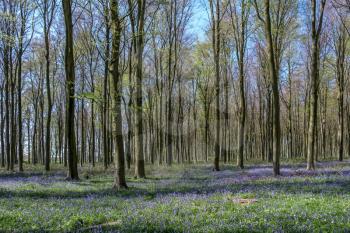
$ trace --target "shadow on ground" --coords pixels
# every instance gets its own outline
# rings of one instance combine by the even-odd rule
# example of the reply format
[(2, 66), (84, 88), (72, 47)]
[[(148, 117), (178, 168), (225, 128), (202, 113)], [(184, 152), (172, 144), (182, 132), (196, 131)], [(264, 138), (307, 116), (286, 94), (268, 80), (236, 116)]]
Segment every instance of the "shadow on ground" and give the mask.
[[(140, 180), (128, 178), (128, 184), (130, 188), (127, 190), (116, 190), (112, 188), (113, 177), (109, 175), (103, 176), (97, 175), (88, 180), (84, 179), (77, 182), (69, 182), (65, 181), (65, 172), (59, 172), (44, 174), (39, 172), (21, 173), (6, 173), (0, 174), (0, 198), (27, 197), (40, 199), (53, 198), (66, 199), (83, 198), (89, 196), (115, 196), (128, 199), (138, 197), (153, 198), (174, 193), (179, 194), (203, 194), (210, 195), (214, 193), (221, 192), (241, 193), (244, 192), (257, 192), (262, 195), (266, 192), (305, 193), (310, 193), (314, 194), (321, 193), (348, 193), (350, 190), (350, 167), (348, 162), (327, 162), (318, 164), (318, 170), (314, 171), (309, 171), (305, 170), (305, 164), (288, 165), (281, 168), (281, 176), (274, 177), (272, 171), (272, 167), (267, 165), (255, 165), (247, 167), (243, 170), (232, 169), (230, 166), (223, 166), (223, 170), (218, 172), (213, 172), (210, 166), (193, 166), (185, 167), (172, 174), (172, 177), (161, 177), (158, 172), (150, 173), (149, 178)], [(320, 178), (318, 179), (308, 179), (308, 177)], [(67, 183), (68, 187), (64, 187)]]

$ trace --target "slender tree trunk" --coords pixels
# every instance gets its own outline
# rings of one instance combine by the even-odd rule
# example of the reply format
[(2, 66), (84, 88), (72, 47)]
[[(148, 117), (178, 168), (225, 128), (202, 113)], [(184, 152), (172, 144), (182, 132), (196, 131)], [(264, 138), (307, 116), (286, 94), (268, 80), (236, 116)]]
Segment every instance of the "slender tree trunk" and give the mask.
[[(30, 127), (30, 121), (31, 123), (30, 117), (28, 117), (27, 122), (27, 161), (29, 165), (31, 162), (31, 142)], [(28, 109), (29, 115), (29, 116), (31, 115)]]
[(5, 85), (5, 110), (6, 108), (5, 115), (5, 140), (6, 154), (7, 170), (10, 170), (10, 116), (9, 118), (10, 110), (10, 104), (9, 95), (10, 91), (9, 66), (9, 57), (8, 53), (9, 53), (8, 45), (5, 45), (5, 46), (3, 54), (4, 71)]
[(46, 137), (45, 152), (46, 156), (45, 165), (45, 170), (48, 171), (50, 170), (51, 154), (51, 147), (50, 149), (51, 141), (51, 126), (52, 104), (51, 92), (50, 81), (50, 52), (49, 35), (49, 31), (46, 31), (46, 27), (45, 29), (45, 47), (46, 51), (45, 55), (46, 63), (46, 82), (47, 96), (48, 110), (47, 114), (46, 131)]
[(68, 158), (69, 172), (68, 176), (70, 179), (77, 180), (79, 179), (77, 165), (77, 160), (76, 143), (74, 125), (75, 102), (74, 98), (75, 90), (75, 77), (74, 64), (73, 41), (73, 31), (72, 16), (71, 7), (72, 3), (71, 0), (62, 0), (63, 8), (66, 30), (66, 37), (65, 60), (66, 83), (67, 93), (67, 108), (66, 106), (67, 120), (66, 124), (67, 134)]
[(240, 6), (240, 15), (235, 2), (235, 4), (230, 3), (231, 20), (232, 24), (234, 37), (235, 45), (236, 56), (238, 64), (239, 88), (239, 112), (238, 141), (238, 148), (237, 165), (242, 169), (244, 168), (243, 157), (244, 153), (245, 137), (245, 131), (246, 111), (245, 88), (245, 80), (244, 65), (245, 55), (247, 40), (247, 34), (246, 36), (247, 28), (247, 23), (249, 15), (250, 8), (246, 1), (242, 0)]
[(111, 0), (110, 4), (111, 10), (111, 16), (112, 22), (111, 26), (112, 32), (112, 45), (111, 68), (111, 72), (113, 88), (114, 104), (114, 115), (116, 138), (116, 143), (117, 149), (115, 155), (115, 160), (114, 160), (116, 167), (115, 183), (113, 184), (118, 188), (127, 188), (125, 176), (124, 148), (123, 136), (122, 129), (122, 120), (121, 105), (122, 85), (120, 73), (119, 68), (119, 60), (121, 33), (121, 23), (118, 14), (119, 9), (118, 4), (118, 0)]
[[(20, 40), (20, 45), (18, 57), (18, 76), (17, 80), (18, 90), (17, 102), (18, 106), (17, 105), (18, 111), (18, 123), (17, 121), (18, 127), (18, 146), (19, 166), (19, 171), (22, 172), (23, 170), (23, 136), (22, 138), (23, 133), (22, 112), (22, 61), (23, 49), (23, 45), (22, 36)], [(24, 33), (23, 22), (22, 23), (21, 34), (23, 37)]]
[(216, 171), (220, 170), (219, 166), (220, 152), (221, 148), (220, 147), (220, 94), (220, 49), (221, 43), (220, 20), (221, 22), (220, 16), (221, 12), (220, 11), (220, 0), (216, 0), (215, 8), (213, 0), (209, 0), (211, 14), (212, 32), (212, 45), (214, 54), (215, 72), (215, 103), (216, 107), (215, 116), (215, 133), (216, 137), (215, 146), (214, 169)]
[[(96, 160), (95, 156), (96, 148), (96, 141), (95, 124), (95, 118), (94, 113), (95, 115), (94, 106), (94, 100), (92, 100), (91, 103), (91, 156), (92, 166), (95, 167), (95, 160)], [(93, 91), (93, 88), (92, 89)]]
[[(85, 102), (83, 98), (81, 101), (81, 137), (81, 150), (80, 161), (80, 165), (82, 168), (84, 161), (85, 163), (86, 153), (86, 145), (85, 140), (86, 142), (85, 123)], [(83, 76), (82, 78), (82, 92), (84, 92), (85, 84), (85, 80)]]
[(1, 85), (0, 96), (0, 133), (1, 153), (1, 167), (5, 167), (5, 148), (4, 131), (4, 126), (5, 122), (4, 115), (4, 86), (5, 80), (4, 80)]
[(273, 152), (272, 145), (273, 137), (273, 118), (272, 113), (273, 109), (272, 102), (272, 94), (270, 89), (268, 86), (267, 95), (267, 110), (266, 129), (266, 137), (267, 135), (266, 141), (267, 145), (266, 146), (267, 150), (268, 162), (272, 162), (273, 160)]
[(292, 110), (292, 82), (291, 65), (289, 60), (288, 62), (288, 90), (289, 98), (287, 106), (288, 112), (288, 132), (289, 144), (288, 157), (286, 158), (292, 159), (293, 154), (294, 156), (293, 149), (294, 144), (293, 141), (293, 133)]
[(110, 47), (110, 26), (109, 19), (110, 19), (108, 6), (105, 6), (105, 15), (104, 19), (106, 34), (105, 36), (106, 44), (104, 62), (104, 70), (103, 91), (103, 101), (102, 132), (103, 148), (104, 164), (104, 168), (106, 169), (108, 168), (109, 152), (110, 154), (108, 147), (108, 128), (107, 130), (108, 122), (108, 81), (109, 69)]
[(276, 67), (274, 50), (272, 36), (271, 22), (270, 13), (270, 0), (265, 0), (265, 19), (266, 35), (268, 43), (269, 59), (270, 71), (272, 87), (273, 103), (273, 161), (273, 167), (274, 175), (280, 175), (280, 162), (281, 144), (280, 140), (281, 136), (280, 117), (280, 111), (279, 88), (279, 80), (278, 73)]
[(344, 92), (345, 84), (344, 80), (345, 72), (345, 65), (344, 67), (347, 41), (345, 29), (342, 25), (338, 33), (339, 33), (336, 44), (337, 62), (337, 75), (338, 97), (337, 95), (338, 103), (338, 130), (337, 134), (338, 138), (338, 159), (339, 161), (343, 161), (344, 153)]
[(242, 169), (244, 168), (243, 158), (244, 150), (244, 141), (245, 135), (244, 137), (245, 127), (245, 119), (246, 114), (245, 101), (244, 82), (243, 65), (243, 61), (241, 61), (240, 64), (239, 84), (240, 98), (240, 105), (239, 118), (238, 145), (238, 151), (237, 162), (237, 166)]
[(172, 166), (173, 154), (173, 131), (172, 127), (173, 121), (172, 102), (172, 87), (173, 89), (172, 80), (172, 71), (171, 73), (172, 68), (171, 63), (172, 65), (172, 45), (171, 43), (169, 47), (168, 62), (168, 89), (167, 108), (167, 142), (167, 157), (166, 162), (168, 166)]
[[(139, 178), (145, 178), (145, 167), (143, 146), (143, 114), (142, 91), (143, 67), (144, 36), (145, 10), (146, 0), (139, 0), (137, 6), (138, 11), (137, 24), (137, 30), (138, 28), (136, 41), (137, 41), (136, 49), (137, 53), (136, 78), (136, 115), (135, 113), (136, 120), (135, 124), (136, 128), (135, 132), (136, 136), (135, 141), (135, 176)], [(131, 9), (134, 6), (130, 6)]]
[(12, 53), (13, 49), (14, 48), (10, 47), (9, 54), (9, 66), (10, 86), (10, 99), (11, 97), (10, 104), (10, 126), (11, 134), (10, 132), (11, 137), (10, 146), (10, 171), (14, 171), (15, 160), (16, 156), (17, 133), (16, 128), (16, 124), (15, 103), (15, 88), (16, 84), (15, 83), (16, 79), (13, 71), (13, 60)]
[[(310, 86), (311, 90), (310, 101), (310, 106), (309, 127), (308, 134), (307, 157), (307, 169), (311, 170), (315, 169), (315, 150), (317, 139), (316, 131), (317, 125), (318, 102), (319, 76), (318, 68), (319, 58), (319, 36), (321, 31), (322, 25), (324, 7), (326, 0), (321, 0), (321, 10), (320, 8), (321, 14), (317, 23), (317, 15), (316, 4), (317, 0), (311, 0), (312, 14), (312, 29), (311, 27), (312, 40), (311, 57), (312, 55), (311, 74)], [(318, 23), (318, 26), (315, 25)]]

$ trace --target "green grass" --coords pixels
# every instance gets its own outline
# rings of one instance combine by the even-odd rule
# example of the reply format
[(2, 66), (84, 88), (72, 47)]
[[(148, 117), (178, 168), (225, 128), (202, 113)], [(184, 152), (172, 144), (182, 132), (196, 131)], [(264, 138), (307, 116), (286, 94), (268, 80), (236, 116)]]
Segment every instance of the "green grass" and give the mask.
[[(201, 165), (195, 166), (175, 166), (171, 168), (148, 168), (147, 179), (138, 180), (132, 179), (132, 172), (128, 172), (128, 184), (131, 189), (119, 191), (111, 189), (113, 181), (112, 170), (105, 172), (100, 167), (89, 171), (90, 179), (83, 179), (78, 182), (67, 182), (61, 167), (54, 167), (52, 172), (44, 174), (31, 166), (26, 173), (14, 174), (0, 170), (0, 232), (102, 232), (298, 232), (350, 232), (350, 167), (346, 162), (322, 167), (317, 173), (299, 173), (304, 170), (298, 166), (291, 166), (286, 170), (281, 170), (287, 175), (276, 178), (266, 173), (270, 168), (250, 166), (242, 172), (231, 166), (224, 166), (222, 172), (212, 172), (210, 166)], [(255, 200), (248, 204), (240, 203), (240, 199)]]

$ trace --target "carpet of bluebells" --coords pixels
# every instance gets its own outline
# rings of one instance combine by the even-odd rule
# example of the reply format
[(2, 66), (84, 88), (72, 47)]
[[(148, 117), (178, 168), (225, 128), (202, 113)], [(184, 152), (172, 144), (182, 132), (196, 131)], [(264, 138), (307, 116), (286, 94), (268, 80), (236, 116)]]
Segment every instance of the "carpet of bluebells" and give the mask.
[(350, 232), (350, 162), (327, 162), (317, 163), (317, 171), (305, 171), (305, 164), (284, 165), (280, 177), (273, 177), (271, 165), (250, 165), (242, 171), (232, 166), (222, 166), (221, 172), (213, 172), (210, 165), (197, 165), (175, 166), (171, 168), (161, 167), (148, 167), (147, 179), (135, 180), (132, 176), (132, 171), (128, 171), (128, 190), (117, 191), (112, 188), (113, 180), (113, 170), (82, 168), (80, 182), (69, 182), (65, 180), (66, 175), (60, 167), (54, 167), (52, 172), (42, 173), (43, 167), (31, 168), (23, 173), (11, 173), (0, 169), (0, 232), (201, 232)]

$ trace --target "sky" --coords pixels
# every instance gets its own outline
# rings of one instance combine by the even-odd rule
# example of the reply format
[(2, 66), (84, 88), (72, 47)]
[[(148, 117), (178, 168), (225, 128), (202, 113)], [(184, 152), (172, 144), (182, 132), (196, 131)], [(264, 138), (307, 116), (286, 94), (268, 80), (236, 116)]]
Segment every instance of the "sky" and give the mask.
[(193, 15), (190, 22), (190, 30), (192, 30), (193, 34), (195, 34), (199, 42), (205, 41), (206, 37), (206, 29), (208, 25), (208, 14), (203, 1), (201, 0), (196, 0), (193, 9)]

